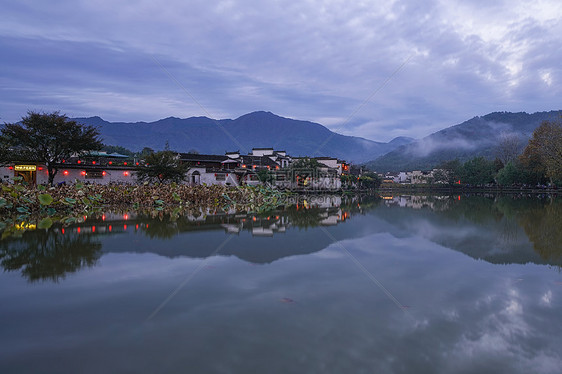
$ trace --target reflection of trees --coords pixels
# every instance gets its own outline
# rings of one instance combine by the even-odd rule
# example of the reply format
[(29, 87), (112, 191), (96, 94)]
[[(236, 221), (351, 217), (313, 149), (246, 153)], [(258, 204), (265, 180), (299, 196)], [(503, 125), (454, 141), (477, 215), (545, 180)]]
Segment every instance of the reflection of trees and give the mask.
[(151, 220), (149, 226), (143, 229), (146, 235), (151, 238), (170, 239), (177, 235), (180, 231), (178, 227), (178, 222), (170, 221), (168, 217), (161, 220), (157, 219)]
[(319, 226), (321, 221), (325, 218), (326, 209), (318, 208), (314, 208), (306, 209), (302, 207), (298, 209), (292, 205), (291, 207), (287, 208), (283, 213), (291, 224), (293, 226), (306, 229)]
[(13, 238), (0, 241), (0, 264), (6, 271), (16, 271), (21, 270), (21, 274), (30, 281), (46, 280), (57, 281), (65, 278), (66, 274), (75, 272), (84, 267), (90, 267), (95, 265), (101, 253), (102, 244), (96, 240), (94, 236), (71, 233), (63, 234), (56, 230), (39, 230), (25, 233), (21, 238)]
[(446, 215), (458, 217), (462, 216), (476, 223), (486, 225), (492, 220), (502, 224), (499, 229), (503, 230), (499, 234), (505, 244), (515, 243), (517, 239), (518, 227), (522, 227), (529, 240), (533, 245), (534, 250), (547, 262), (553, 264), (562, 262), (562, 199), (519, 198), (515, 196), (498, 196), (495, 201), (488, 198), (475, 196), (453, 205)]
[(501, 212), (498, 212), (493, 203), (493, 199), (482, 196), (472, 196), (468, 198), (463, 196), (458, 200), (455, 201), (455, 196), (451, 196), (447, 204), (443, 204), (441, 208), (446, 208), (443, 212), (448, 217), (456, 221), (462, 218), (465, 218), (477, 224), (485, 224), (491, 221), (499, 221), (503, 216)]
[(547, 204), (526, 209), (519, 214), (519, 222), (523, 227), (529, 239), (533, 244), (535, 251), (545, 260), (559, 262), (562, 258), (562, 203), (559, 199), (551, 201)]
[(366, 194), (368, 195), (359, 195), (348, 197), (342, 198), (342, 202), (340, 208), (343, 210), (348, 211), (352, 213), (364, 213), (364, 212), (375, 208), (380, 205), (382, 200), (379, 195)]

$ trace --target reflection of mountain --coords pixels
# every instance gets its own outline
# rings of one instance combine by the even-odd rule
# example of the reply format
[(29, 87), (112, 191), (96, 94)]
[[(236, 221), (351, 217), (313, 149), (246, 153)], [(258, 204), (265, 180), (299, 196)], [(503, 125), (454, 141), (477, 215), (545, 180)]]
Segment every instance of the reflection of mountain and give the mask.
[(82, 268), (95, 265), (101, 253), (102, 244), (95, 236), (85, 235), (80, 235), (76, 233), (63, 233), (59, 230), (37, 231), (24, 233), (21, 238), (10, 238), (0, 241), (0, 263), (5, 270), (12, 271), (21, 270), (21, 274), (30, 281), (46, 280), (57, 281), (64, 278), (66, 274), (78, 271)]
[(511, 197), (502, 197), (490, 198), (474, 196), (470, 197), (458, 196), (445, 197), (404, 196), (385, 201), (384, 208), (377, 209), (374, 214), (392, 225), (391, 231), (395, 236), (419, 235), (438, 244), (464, 253), (474, 258), (498, 264), (519, 263), (548, 264), (562, 266), (562, 231), (560, 227), (562, 216), (562, 201), (556, 200), (531, 198), (527, 199), (515, 199)]

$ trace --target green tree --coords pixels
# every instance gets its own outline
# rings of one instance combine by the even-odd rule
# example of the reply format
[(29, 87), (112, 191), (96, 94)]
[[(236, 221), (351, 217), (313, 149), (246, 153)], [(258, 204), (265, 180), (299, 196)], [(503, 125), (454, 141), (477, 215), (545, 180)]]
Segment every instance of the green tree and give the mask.
[(134, 152), (124, 147), (120, 146), (107, 145), (102, 145), (104, 146), (100, 149), (106, 152), (109, 154), (113, 153), (117, 153), (133, 157), (134, 156)]
[(265, 184), (273, 182), (275, 178), (274, 174), (270, 171), (265, 169), (261, 169), (256, 173), (260, 181)]
[(472, 185), (482, 185), (494, 182), (495, 168), (495, 163), (486, 159), (483, 157), (476, 157), (472, 159), (465, 162), (461, 170), (460, 176), (462, 182)]
[(374, 189), (378, 188), (382, 182), (382, 180), (377, 173), (369, 172), (361, 175), (358, 180), (358, 183), (361, 188)]
[(185, 179), (188, 166), (180, 161), (178, 153), (171, 151), (160, 151), (148, 155), (145, 159), (146, 166), (139, 168), (136, 173), (137, 179), (141, 182), (147, 182), (152, 183), (157, 182), (161, 183), (172, 182), (180, 182)]
[(29, 111), (27, 116), (23, 117), (20, 123), (6, 124), (1, 131), (1, 142), (7, 150), (2, 156), (5, 161), (17, 161), (43, 163), (47, 167), (48, 175), (48, 182), (51, 186), (58, 171), (58, 164), (76, 154), (82, 154), (91, 151), (99, 150), (102, 146), (98, 131), (95, 127), (79, 124), (58, 112), (48, 113), (42, 113)]
[(524, 172), (522, 168), (519, 163), (513, 162), (510, 161), (497, 174), (496, 179), (498, 184), (504, 186), (512, 185), (518, 183), (524, 183), (525, 178), (524, 177)]
[(523, 164), (533, 173), (540, 176), (542, 174), (551, 179), (551, 182), (562, 182), (562, 124), (558, 122), (545, 121), (534, 131), (532, 136), (520, 159)]
[(141, 159), (145, 159), (148, 156), (154, 153), (155, 153), (154, 149), (153, 149), (149, 147), (144, 147), (141, 151), (139, 155), (138, 155)]
[(291, 164), (290, 171), (293, 181), (297, 181), (305, 183), (308, 178), (313, 178), (319, 176), (319, 168), (327, 168), (324, 164), (319, 163), (318, 160), (310, 158), (303, 158), (299, 159)]

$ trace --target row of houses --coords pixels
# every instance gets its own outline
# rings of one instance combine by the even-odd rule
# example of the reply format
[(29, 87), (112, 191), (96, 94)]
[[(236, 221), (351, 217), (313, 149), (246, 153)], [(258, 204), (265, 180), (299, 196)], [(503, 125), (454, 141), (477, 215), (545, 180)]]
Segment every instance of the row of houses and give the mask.
[(384, 175), (381, 175), (383, 182), (384, 183), (417, 184), (438, 183), (446, 183), (443, 176), (447, 176), (448, 172), (442, 169), (434, 169), (430, 171), (413, 171), (394, 173), (388, 173)]
[[(350, 166), (345, 161), (330, 157), (320, 157), (314, 158), (321, 166), (313, 170), (297, 170), (291, 167), (301, 157), (292, 157), (284, 151), (278, 151), (271, 148), (253, 148), (249, 155), (242, 154), (238, 151), (217, 155), (185, 153), (178, 153), (179, 161), (188, 166), (185, 183), (192, 185), (217, 184), (235, 186), (260, 184), (258, 173), (263, 170), (269, 172), (271, 184), (284, 188), (294, 187), (336, 189), (341, 188), (341, 175), (350, 172)], [(92, 152), (86, 155), (78, 156), (62, 161), (57, 165), (58, 171), (54, 180), (54, 184), (69, 183), (77, 181), (102, 184), (117, 183), (136, 183), (135, 173), (141, 168), (149, 166), (142, 160), (119, 154), (110, 154), (103, 152)], [(43, 164), (19, 163), (11, 163), (0, 168), (0, 173), (3, 181), (12, 182), (14, 177), (19, 177), (31, 184), (46, 184), (48, 180), (47, 168)]]

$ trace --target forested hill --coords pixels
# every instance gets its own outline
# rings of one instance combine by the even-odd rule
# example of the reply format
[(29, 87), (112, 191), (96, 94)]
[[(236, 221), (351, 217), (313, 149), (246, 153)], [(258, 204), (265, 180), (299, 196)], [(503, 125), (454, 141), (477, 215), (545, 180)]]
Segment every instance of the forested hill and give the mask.
[(462, 162), (477, 156), (483, 156), (487, 158), (495, 158), (499, 142), (507, 136), (519, 138), (519, 146), (523, 149), (535, 128), (539, 126), (545, 120), (555, 121), (561, 119), (562, 111), (558, 111), (540, 112), (530, 114), (523, 112), (518, 113), (502, 112), (495, 112), (480, 117), (476, 117), (457, 125), (439, 131), (421, 139), (399, 147), (392, 151), (366, 164), (368, 167), (379, 172), (389, 171), (426, 170), (432, 169), (444, 161), (451, 160), (457, 158)]
[(205, 117), (194, 117), (183, 119), (171, 117), (152, 122), (122, 123), (113, 123), (105, 121), (99, 117), (75, 118), (78, 122), (89, 125), (93, 125), (99, 128), (104, 144), (122, 146), (137, 152), (146, 146), (160, 151), (168, 141), (172, 150), (183, 152), (195, 150), (200, 153), (215, 154), (223, 154), (227, 151), (239, 150), (245, 154), (253, 148), (273, 147), (277, 150), (285, 150), (292, 156), (331, 156), (354, 162), (364, 162), (375, 158), (411, 141), (409, 138), (397, 138), (388, 143), (377, 142), (362, 138), (338, 134), (317, 123), (297, 120), (281, 117), (269, 112), (253, 112), (235, 119), (215, 120)]

